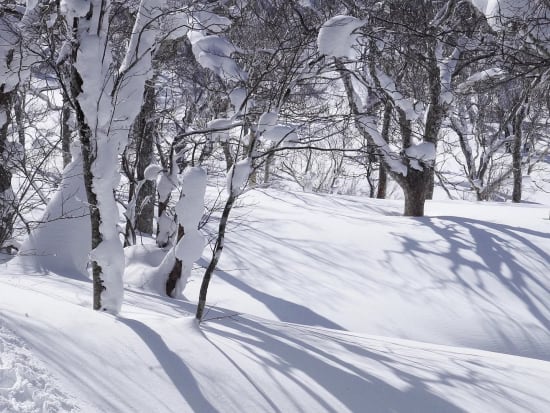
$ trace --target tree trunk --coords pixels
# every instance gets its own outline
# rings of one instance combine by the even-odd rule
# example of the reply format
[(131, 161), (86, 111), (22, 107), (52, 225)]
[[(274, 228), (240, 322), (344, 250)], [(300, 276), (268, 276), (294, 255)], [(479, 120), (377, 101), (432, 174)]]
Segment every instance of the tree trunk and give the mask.
[(203, 316), (206, 303), (207, 294), (210, 281), (222, 253), (224, 244), (226, 228), (230, 213), (236, 199), (235, 195), (230, 194), (227, 200), (223, 211), (218, 230), (218, 233), (214, 249), (212, 254), (212, 258), (205, 272), (202, 282), (199, 296), (199, 300), (196, 315), (197, 320), (201, 321)]
[[(155, 78), (146, 83), (144, 94), (144, 102), (139, 115), (134, 124), (134, 136), (137, 142), (136, 154), (137, 160), (137, 166), (136, 170), (138, 182), (144, 180), (144, 173), (146, 168), (154, 162), (154, 151), (155, 133), (157, 122), (154, 118), (155, 104), (155, 90), (154, 86)], [(148, 180), (143, 182), (137, 193), (135, 217), (135, 229), (143, 233), (153, 235), (154, 204), (156, 189), (155, 181)]]
[(15, 212), (14, 198), (11, 183), (12, 174), (9, 166), (7, 162), (10, 156), (7, 152), (8, 129), (11, 119), (12, 92), (3, 93), (0, 88), (0, 246), (13, 235), (13, 220)]
[(521, 154), (522, 144), (522, 126), (524, 114), (524, 110), (522, 108), (514, 119), (513, 129), (514, 137), (512, 145), (512, 157), (513, 179), (513, 183), (512, 202), (516, 203), (520, 203), (522, 198), (522, 158)]
[(72, 140), (72, 132), (70, 124), (71, 108), (69, 99), (64, 93), (63, 98), (61, 118), (61, 141), (62, 147), (63, 167), (65, 167), (72, 161), (72, 157), (70, 149), (71, 144)]
[(427, 181), (429, 177), (429, 171), (425, 169), (421, 171), (409, 168), (407, 176), (403, 188), (405, 199), (404, 216), (413, 216), (418, 217), (423, 216), (427, 190)]
[[(166, 294), (170, 297), (174, 297), (174, 291), (177, 285), (178, 280), (181, 278), (182, 268), (183, 270), (183, 264), (181, 260), (177, 258), (175, 258), (174, 266), (172, 268), (169, 274), (166, 282), (165, 287)], [(178, 225), (178, 233), (177, 237), (176, 244), (183, 238), (184, 234), (184, 228), (180, 225)]]

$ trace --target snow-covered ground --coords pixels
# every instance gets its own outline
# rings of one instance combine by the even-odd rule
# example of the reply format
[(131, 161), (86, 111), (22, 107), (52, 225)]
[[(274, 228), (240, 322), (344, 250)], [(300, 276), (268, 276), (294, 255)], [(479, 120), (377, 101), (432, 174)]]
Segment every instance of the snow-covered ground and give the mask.
[[(0, 264), (0, 412), (170, 412), (550, 412), (550, 277), (550, 226), (548, 205), (443, 201), (428, 202), (424, 219), (400, 217), (403, 202), (266, 190), (246, 192), (234, 214), (224, 253), (209, 292), (207, 320), (198, 326), (193, 317), (202, 270), (196, 267), (184, 293), (186, 300), (172, 300), (142, 288), (144, 275), (163, 258), (152, 246), (137, 246), (127, 251), (126, 294), (121, 314), (117, 316), (91, 311), (91, 283), (85, 280), (31, 272), (20, 263)], [(206, 264), (209, 252), (207, 247), (200, 265)]]

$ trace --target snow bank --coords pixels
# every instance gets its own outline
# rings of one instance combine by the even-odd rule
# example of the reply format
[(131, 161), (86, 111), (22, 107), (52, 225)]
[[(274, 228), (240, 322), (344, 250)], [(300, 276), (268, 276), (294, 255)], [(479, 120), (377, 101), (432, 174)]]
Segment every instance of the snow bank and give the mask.
[(52, 272), (74, 278), (88, 277), (87, 267), (89, 254), (91, 249), (91, 229), (88, 205), (82, 175), (82, 160), (78, 150), (73, 150), (74, 160), (65, 168), (60, 186), (48, 204), (40, 223), (22, 244), (16, 261), (23, 263), (32, 271), (41, 271)]

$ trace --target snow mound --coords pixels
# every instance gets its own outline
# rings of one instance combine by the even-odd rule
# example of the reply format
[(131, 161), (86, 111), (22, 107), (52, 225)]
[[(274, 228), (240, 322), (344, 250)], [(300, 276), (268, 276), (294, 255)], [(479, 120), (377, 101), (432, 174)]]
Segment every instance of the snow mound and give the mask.
[(79, 410), (74, 399), (61, 390), (52, 376), (28, 349), (23, 341), (10, 330), (0, 324), (0, 413), (36, 413), (77, 412)]

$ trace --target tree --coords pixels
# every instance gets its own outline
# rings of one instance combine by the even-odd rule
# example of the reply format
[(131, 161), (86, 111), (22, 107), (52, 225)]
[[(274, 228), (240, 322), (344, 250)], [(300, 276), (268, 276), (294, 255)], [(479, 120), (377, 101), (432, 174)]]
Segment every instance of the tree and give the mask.
[(162, 2), (153, 0), (141, 0), (129, 43), (122, 63), (116, 72), (112, 68), (113, 63), (109, 41), (109, 27), (112, 15), (110, 0), (93, 0), (89, 3), (66, 2), (65, 18), (73, 33), (71, 56), (72, 62), (71, 85), (71, 100), (76, 116), (84, 166), (84, 181), (90, 210), (92, 239), (91, 264), (94, 290), (93, 295), (93, 309), (119, 312), (122, 302), (122, 276), (124, 268), (124, 256), (118, 233), (118, 211), (113, 194), (120, 176), (117, 170), (118, 154), (123, 151), (127, 144), (129, 130), (140, 110), (146, 81), (151, 77), (151, 65), (152, 55), (157, 45), (157, 30), (159, 18), (162, 14)]
[(12, 109), (18, 100), (18, 86), (28, 78), (31, 66), (34, 62), (34, 55), (28, 48), (31, 30), (35, 25), (42, 6), (41, 2), (29, 3), (23, 14), (15, 1), (9, 0), (0, 5), (0, 248), (12, 235), (14, 220), (17, 208), (17, 200), (14, 194), (11, 183), (13, 166), (12, 162), (13, 158), (19, 158), (22, 148), (10, 143), (8, 139), (9, 128), (12, 122)]
[[(480, 58), (471, 54), (475, 44), (483, 52), (483, 48), (475, 36), (483, 27), (484, 17), (469, 2), (453, 1), (442, 3), (435, 1), (416, 4), (396, 2), (378, 3), (368, 9), (363, 19), (349, 16), (338, 16), (328, 20), (320, 30), (318, 41), (320, 52), (334, 61), (334, 68), (341, 75), (349, 107), (357, 128), (376, 149), (387, 171), (403, 190), (405, 198), (404, 215), (419, 216), (424, 215), (424, 204), (433, 191), (433, 168), (441, 127), (448, 114), (454, 91), (453, 78), (467, 66), (467, 61)], [(388, 107), (392, 108), (399, 140), (388, 143), (380, 130), (379, 120)]]

